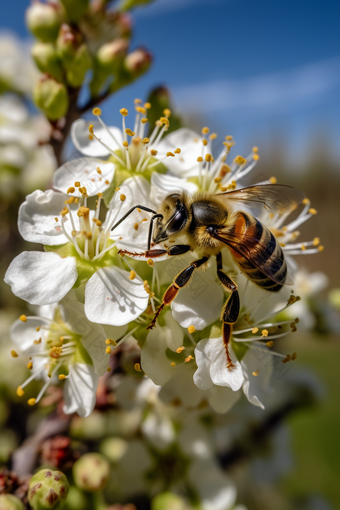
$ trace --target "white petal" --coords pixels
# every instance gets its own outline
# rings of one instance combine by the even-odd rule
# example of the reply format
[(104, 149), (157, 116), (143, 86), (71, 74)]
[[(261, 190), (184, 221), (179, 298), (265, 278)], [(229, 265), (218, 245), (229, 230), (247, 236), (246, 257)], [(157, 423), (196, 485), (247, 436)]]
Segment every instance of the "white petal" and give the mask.
[[(79, 181), (82, 187), (86, 187), (87, 193), (89, 196), (93, 196), (100, 192), (103, 193), (108, 187), (107, 181), (111, 182), (114, 175), (115, 167), (113, 163), (86, 157), (82, 157), (73, 160), (69, 160), (56, 170), (53, 180), (53, 187), (61, 192), (66, 194), (69, 187), (74, 187), (74, 182)], [(72, 195), (78, 197), (82, 196), (79, 191), (79, 187), (76, 187)], [(97, 170), (99, 168), (102, 172), (99, 174)]]
[(20, 320), (14, 322), (11, 328), (11, 337), (13, 341), (18, 347), (22, 352), (26, 352), (29, 356), (36, 351), (36, 345), (34, 344), (34, 340), (37, 340), (45, 334), (45, 331), (37, 332), (37, 327), (46, 326), (50, 325), (48, 321), (44, 321), (39, 318), (28, 318), (26, 323)]
[[(273, 368), (273, 365), (270, 361), (270, 350), (268, 349), (269, 356), (264, 356), (263, 359), (259, 359), (256, 355), (256, 347), (254, 351), (251, 347), (246, 353), (241, 362), (244, 376), (243, 391), (250, 403), (263, 409), (264, 407), (262, 401), (268, 388)], [(257, 376), (251, 375), (258, 370), (259, 372)]]
[(176, 368), (176, 373), (161, 389), (159, 393), (159, 397), (165, 404), (169, 404), (173, 401), (180, 401), (184, 406), (193, 408), (200, 404), (206, 397), (205, 393), (195, 386), (193, 379), (193, 374), (194, 366), (189, 363), (184, 363)]
[(201, 501), (201, 506), (203, 510), (227, 510), (232, 507), (236, 499), (236, 489), (231, 481), (215, 463), (212, 459), (198, 459), (190, 466), (188, 475), (189, 479), (196, 488), (199, 494)]
[(95, 372), (93, 366), (86, 364), (76, 363), (70, 366), (70, 371), (64, 387), (64, 403), (63, 410), (65, 414), (71, 414), (77, 412), (82, 418), (89, 416), (93, 410), (96, 400), (96, 393), (99, 377)]
[(97, 157), (102, 157), (107, 156), (111, 153), (96, 140), (89, 140), (89, 127), (92, 123), (94, 127), (94, 132), (98, 138), (102, 140), (106, 145), (110, 147), (113, 151), (121, 147), (123, 141), (122, 132), (117, 127), (109, 127), (110, 132), (113, 134), (119, 145), (117, 145), (110, 135), (101, 125), (98, 121), (86, 121), (83, 119), (79, 119), (72, 124), (71, 133), (72, 142), (79, 151), (86, 156)]
[(149, 332), (146, 339), (141, 352), (141, 365), (144, 371), (156, 385), (164, 385), (175, 373), (175, 367), (171, 367), (171, 361), (166, 357), (167, 341), (167, 333), (166, 328), (160, 327), (159, 325)]
[(228, 412), (239, 399), (243, 393), (240, 391), (233, 391), (229, 388), (220, 386), (213, 385), (208, 391), (208, 399), (209, 403), (216, 413), (224, 413)]
[(171, 420), (165, 415), (157, 414), (150, 412), (142, 423), (141, 428), (142, 432), (147, 439), (157, 450), (162, 451), (166, 450), (174, 441), (176, 436), (174, 428)]
[(191, 419), (187, 418), (183, 428), (178, 435), (178, 441), (184, 453), (189, 458), (209, 458), (214, 455), (213, 446), (211, 439), (205, 427), (197, 421), (196, 417)]
[(86, 318), (84, 311), (84, 305), (77, 301), (64, 299), (60, 304), (60, 310), (64, 321), (72, 331), (80, 335), (81, 335), (81, 342), (90, 356), (92, 360), (96, 374), (103, 375), (108, 367), (110, 355), (106, 352), (106, 346), (105, 341), (107, 337), (103, 327), (98, 324), (92, 323)]
[(48, 190), (44, 192), (37, 190), (27, 196), (25, 202), (19, 207), (18, 229), (22, 237), (27, 241), (49, 245), (57, 245), (69, 242), (63, 233), (59, 223), (55, 221), (55, 217), (59, 215), (60, 211), (64, 208), (67, 197), (63, 194)]
[(154, 172), (151, 177), (151, 191), (150, 196), (152, 201), (158, 204), (162, 201), (163, 198), (171, 193), (181, 192), (185, 191), (189, 193), (193, 193), (197, 191), (197, 187), (195, 183), (188, 182), (184, 179), (179, 178), (168, 174), (161, 174)]
[(177, 320), (182, 327), (187, 328), (193, 324), (196, 330), (201, 330), (218, 319), (220, 315), (223, 304), (223, 291), (220, 285), (215, 282), (208, 272), (195, 271), (191, 281), (187, 286), (180, 290), (178, 295), (171, 305), (174, 319)]
[(166, 327), (162, 328), (166, 342), (167, 346), (174, 352), (176, 352), (178, 348), (183, 345), (183, 330), (173, 318), (170, 309), (164, 316)]
[(61, 300), (73, 286), (78, 276), (76, 266), (76, 262), (73, 257), (61, 258), (55, 253), (31, 252), (23, 252), (12, 261), (5, 275), (4, 281), (11, 286), (12, 292), (18, 297), (27, 301), (31, 304), (40, 305), (53, 303)]
[(210, 360), (206, 357), (205, 349), (209, 339), (202, 339), (198, 344), (195, 349), (195, 360), (197, 365), (197, 369), (195, 373), (193, 378), (194, 382), (198, 388), (204, 391), (207, 390), (213, 386), (213, 383), (210, 376)]
[[(166, 164), (170, 171), (175, 175), (182, 178), (185, 178), (191, 175), (195, 175), (198, 171), (197, 157), (202, 156), (202, 136), (191, 130), (186, 128), (182, 128), (175, 131), (166, 137), (158, 144), (157, 149), (160, 157), (168, 151), (172, 151), (177, 148), (181, 148), (181, 153), (174, 158), (167, 158)], [(194, 171), (191, 168), (196, 167)]]
[(90, 321), (105, 324), (118, 326), (124, 325), (136, 319), (147, 307), (149, 297), (144, 288), (142, 280), (138, 277), (133, 280), (129, 280), (129, 272), (115, 266), (100, 268), (90, 279), (87, 283), (85, 289), (85, 314)]
[(230, 387), (234, 392), (240, 389), (244, 380), (241, 364), (237, 360), (231, 348), (229, 350), (231, 358), (235, 366), (232, 368), (227, 368), (227, 360), (225, 346), (222, 337), (210, 338), (203, 346), (203, 350), (206, 356), (210, 361), (210, 376), (214, 384), (221, 386), (225, 386)]

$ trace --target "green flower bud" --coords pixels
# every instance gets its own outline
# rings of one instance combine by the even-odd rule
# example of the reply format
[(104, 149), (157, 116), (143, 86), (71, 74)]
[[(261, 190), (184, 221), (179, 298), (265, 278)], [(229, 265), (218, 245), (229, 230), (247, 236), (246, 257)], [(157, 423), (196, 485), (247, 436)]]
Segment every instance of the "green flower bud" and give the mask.
[(2, 494), (4, 495), (0, 495), (0, 510), (24, 510), (24, 506), (21, 500), (17, 497), (13, 495), (9, 494)]
[(37, 42), (32, 48), (32, 56), (38, 68), (41, 72), (46, 73), (53, 77), (57, 80), (61, 82), (63, 77), (62, 67), (56, 50), (53, 44), (49, 43)]
[(93, 76), (90, 87), (92, 95), (96, 97), (99, 93), (102, 86), (110, 75), (116, 75), (119, 71), (128, 50), (129, 42), (127, 39), (116, 39), (116, 40), (103, 45), (98, 51), (96, 56)]
[(37, 38), (45, 42), (54, 42), (57, 38), (61, 22), (61, 16), (57, 4), (51, 4), (35, 3), (26, 10), (26, 22), (29, 29)]
[(150, 66), (152, 62), (152, 57), (151, 53), (142, 48), (140, 48), (128, 54), (124, 62), (125, 69), (129, 72), (132, 76), (137, 77), (146, 72)]
[(63, 63), (67, 62), (71, 63), (73, 60), (80, 45), (83, 44), (83, 38), (81, 34), (70, 26), (65, 23), (61, 27), (59, 33), (56, 43), (57, 48), (59, 56)]
[(131, 9), (135, 7), (146, 5), (154, 1), (155, 0), (122, 0), (121, 4), (119, 6), (119, 10), (122, 11), (126, 11)]
[(109, 437), (102, 441), (100, 445), (100, 451), (113, 463), (118, 463), (128, 449), (128, 443), (124, 440), (120, 438), (116, 437)]
[(53, 80), (55, 79), (43, 77), (35, 86), (33, 92), (33, 98), (36, 104), (50, 120), (56, 120), (64, 116), (68, 109), (69, 103), (68, 94), (65, 86)]
[(88, 491), (93, 492), (101, 490), (105, 487), (109, 477), (109, 464), (105, 458), (100, 453), (89, 453), (82, 456), (73, 466), (73, 474), (75, 483), (78, 488)]
[(44, 469), (39, 471), (32, 477), (29, 485), (28, 500), (31, 506), (35, 510), (47, 510), (51, 509), (56, 510), (60, 510), (65, 504), (69, 489), (69, 484), (65, 475), (59, 471), (53, 471), (48, 469)]
[(60, 2), (63, 6), (70, 21), (73, 22), (78, 22), (81, 17), (83, 16), (87, 9), (89, 5), (89, 0), (60, 0)]
[(78, 48), (75, 56), (72, 63), (70, 62), (65, 63), (64, 65), (66, 72), (66, 77), (67, 81), (71, 86), (76, 88), (81, 86), (84, 80), (86, 72), (92, 67), (92, 59), (87, 47), (85, 43)]
[(164, 493), (160, 494), (153, 498), (151, 506), (151, 510), (189, 510), (184, 500), (175, 494), (168, 492), (170, 493)]

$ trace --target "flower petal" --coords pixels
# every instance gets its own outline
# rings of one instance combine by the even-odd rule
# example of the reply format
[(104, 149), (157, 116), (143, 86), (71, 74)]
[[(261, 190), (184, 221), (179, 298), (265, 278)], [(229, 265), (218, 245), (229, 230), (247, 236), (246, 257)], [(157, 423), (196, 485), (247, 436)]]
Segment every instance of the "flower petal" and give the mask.
[(115, 142), (107, 131), (101, 125), (98, 121), (86, 121), (83, 119), (79, 119), (72, 124), (71, 133), (72, 142), (79, 151), (86, 156), (97, 157), (102, 157), (107, 156), (111, 153), (96, 140), (89, 140), (89, 126), (93, 125), (95, 135), (113, 150), (113, 151), (121, 147), (123, 140), (122, 132), (117, 127), (109, 127), (109, 129), (117, 141), (119, 145)]
[(14, 259), (7, 270), (4, 280), (7, 284), (11, 286), (12, 292), (18, 297), (27, 301), (31, 304), (41, 305), (53, 303), (61, 300), (73, 286), (77, 278), (76, 262), (73, 257), (62, 259), (55, 253), (31, 252), (23, 252)]
[(174, 401), (180, 401), (184, 406), (193, 408), (200, 404), (205, 397), (205, 393), (200, 390), (193, 382), (193, 366), (189, 363), (185, 363), (176, 367), (176, 373), (161, 389), (159, 393), (159, 397), (165, 404), (169, 404)]
[(115, 266), (100, 268), (90, 279), (87, 283), (85, 289), (85, 313), (88, 319), (93, 322), (117, 326), (124, 325), (131, 321), (135, 320), (147, 307), (149, 297), (144, 288), (142, 280), (138, 277), (133, 280), (129, 280), (129, 272)]
[(21, 235), (26, 241), (48, 245), (59, 245), (69, 242), (64, 234), (58, 222), (55, 221), (55, 217), (59, 215), (60, 211), (65, 207), (66, 195), (49, 190), (44, 192), (37, 190), (27, 196), (25, 200), (21, 205), (19, 209), (18, 228)]
[(193, 378), (194, 382), (198, 388), (204, 391), (207, 390), (213, 386), (213, 383), (210, 376), (210, 360), (206, 357), (205, 349), (209, 339), (202, 339), (198, 344), (195, 349), (195, 360), (197, 365), (197, 369), (195, 373)]
[[(108, 187), (114, 176), (115, 167), (112, 162), (99, 160), (91, 158), (82, 157), (68, 161), (58, 168), (54, 174), (53, 183), (54, 188), (66, 194), (69, 187), (73, 187), (76, 181), (80, 182), (81, 186), (86, 188), (88, 196), (93, 196), (99, 193), (103, 193)], [(79, 191), (79, 187), (76, 187), (72, 195), (80, 198), (82, 195)]]
[(233, 391), (229, 388), (213, 385), (208, 392), (208, 399), (209, 403), (215, 412), (223, 414), (228, 412), (239, 399), (243, 393), (240, 391)]
[(179, 323), (182, 327), (187, 328), (193, 325), (196, 330), (201, 330), (218, 319), (222, 310), (223, 302), (223, 291), (220, 285), (215, 282), (209, 273), (196, 271), (193, 276), (189, 284), (181, 290), (171, 306), (172, 308), (173, 316)]
[(198, 190), (196, 184), (174, 176), (161, 174), (154, 172), (151, 177), (151, 190), (150, 197), (152, 201), (158, 204), (161, 203), (162, 199), (166, 196), (171, 193), (181, 192), (185, 191), (189, 193), (193, 193)]
[(64, 387), (64, 403), (63, 410), (65, 414), (71, 414), (76, 412), (83, 418), (90, 415), (94, 408), (96, 400), (96, 393), (99, 377), (95, 372), (93, 366), (86, 364), (77, 363), (70, 365), (69, 376)]
[[(262, 401), (268, 388), (273, 368), (273, 364), (268, 361), (268, 355), (266, 356), (261, 360), (254, 354), (257, 352), (250, 348), (246, 353), (241, 362), (244, 376), (244, 380), (242, 388), (245, 395), (250, 403), (263, 409), (265, 408)], [(253, 376), (253, 373), (257, 373), (258, 370), (258, 375)], [(270, 356), (270, 351), (268, 348), (268, 354)]]
[(198, 170), (197, 157), (202, 155), (202, 136), (191, 130), (186, 128), (181, 128), (167, 136), (156, 146), (160, 157), (168, 151), (172, 151), (177, 148), (181, 148), (181, 154), (173, 158), (167, 158), (166, 164), (171, 173), (183, 178), (198, 174)]
[(18, 320), (14, 322), (11, 328), (11, 337), (14, 343), (17, 345), (21, 352), (24, 352), (29, 355), (33, 354), (36, 350), (36, 345), (34, 344), (34, 340), (38, 340), (45, 332), (37, 332), (37, 328), (43, 326), (48, 326), (50, 323), (39, 318), (27, 318), (27, 322), (25, 322)]
[(141, 366), (144, 371), (156, 385), (164, 385), (176, 372), (175, 367), (171, 367), (171, 362), (166, 355), (167, 343), (168, 338), (167, 331), (168, 327), (162, 327), (158, 326), (149, 332), (144, 343), (141, 353)]

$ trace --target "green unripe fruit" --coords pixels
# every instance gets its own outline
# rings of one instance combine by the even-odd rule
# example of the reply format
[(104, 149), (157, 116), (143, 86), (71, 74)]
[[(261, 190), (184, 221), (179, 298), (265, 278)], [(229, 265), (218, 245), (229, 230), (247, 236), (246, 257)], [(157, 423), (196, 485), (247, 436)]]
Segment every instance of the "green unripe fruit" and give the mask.
[(57, 38), (61, 22), (61, 17), (57, 5), (35, 3), (26, 10), (26, 22), (29, 29), (37, 38), (45, 42), (54, 42)]
[(15, 496), (10, 494), (2, 494), (4, 495), (0, 495), (0, 510), (24, 510), (24, 506), (21, 500)]
[(89, 0), (59, 0), (60, 2), (63, 6), (70, 21), (73, 22), (77, 22), (83, 15), (86, 11), (89, 5)]
[(75, 483), (78, 488), (88, 491), (93, 492), (101, 490), (105, 487), (109, 477), (109, 464), (102, 454), (94, 453), (89, 453), (82, 456), (73, 466), (73, 474)]
[(69, 102), (67, 91), (64, 85), (55, 81), (53, 78), (44, 78), (38, 82), (34, 88), (33, 93), (33, 98), (36, 104), (50, 120), (56, 120), (62, 117), (67, 113)]
[(32, 477), (29, 485), (28, 500), (31, 506), (35, 510), (60, 510), (65, 504), (69, 489), (69, 484), (65, 475), (59, 471), (54, 471), (47, 469), (43, 469), (38, 472)]
[(49, 43), (37, 42), (32, 48), (32, 56), (39, 70), (43, 73), (47, 73), (59, 81), (62, 81), (63, 76), (61, 64), (56, 50), (53, 44)]

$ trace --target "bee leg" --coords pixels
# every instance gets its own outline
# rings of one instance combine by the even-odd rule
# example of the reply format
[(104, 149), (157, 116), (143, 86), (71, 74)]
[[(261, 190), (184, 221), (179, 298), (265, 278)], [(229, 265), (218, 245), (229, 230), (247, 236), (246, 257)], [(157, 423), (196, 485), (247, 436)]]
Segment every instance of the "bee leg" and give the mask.
[(187, 252), (191, 249), (189, 245), (174, 245), (167, 249), (160, 249), (148, 250), (144, 252), (139, 253), (135, 252), (130, 252), (126, 250), (118, 250), (118, 254), (131, 256), (132, 257), (144, 257), (154, 259), (162, 256), (166, 254), (170, 256), (174, 256), (181, 255)]
[(240, 303), (238, 289), (236, 283), (222, 271), (222, 257), (220, 252), (216, 257), (217, 261), (217, 276), (224, 287), (231, 293), (223, 307), (221, 314), (221, 320), (223, 323), (222, 332), (223, 330), (223, 339), (226, 351), (227, 361), (227, 368), (233, 368), (234, 366), (229, 353), (229, 344), (232, 332), (232, 325), (237, 321), (240, 308)]
[[(150, 324), (147, 328), (151, 330), (156, 324), (158, 317), (165, 306), (169, 306), (174, 299), (177, 295), (180, 289), (182, 288), (188, 283), (194, 272), (194, 270), (202, 265), (207, 261), (209, 257), (204, 257), (200, 259), (195, 261), (194, 261), (177, 275), (171, 284), (166, 291), (163, 296), (161, 305), (157, 309), (153, 319)], [(173, 248), (175, 248), (175, 245), (169, 249), (169, 252)]]

